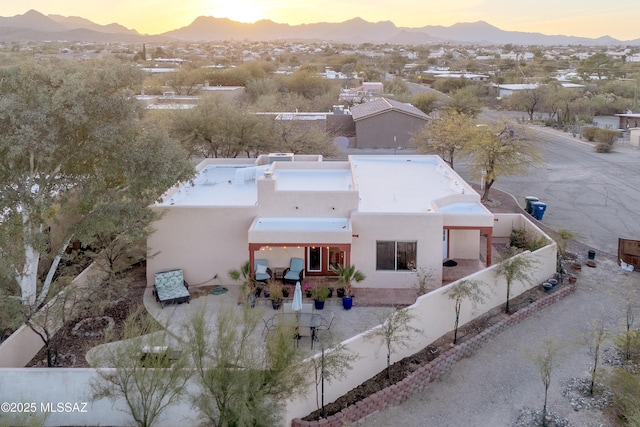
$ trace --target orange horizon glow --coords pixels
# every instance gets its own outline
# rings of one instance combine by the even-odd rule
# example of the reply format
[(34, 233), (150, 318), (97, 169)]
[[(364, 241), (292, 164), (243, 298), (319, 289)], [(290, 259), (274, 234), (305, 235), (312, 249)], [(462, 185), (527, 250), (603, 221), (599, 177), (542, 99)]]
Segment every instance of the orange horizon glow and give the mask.
[(141, 0), (135, 3), (128, 0), (112, 0), (108, 9), (91, 2), (72, 0), (22, 0), (19, 2), (2, 0), (2, 16), (22, 15), (32, 8), (46, 15), (78, 16), (103, 25), (117, 23), (144, 34), (158, 34), (188, 26), (199, 16), (209, 16), (247, 23), (253, 23), (264, 19), (283, 24), (295, 25), (324, 22), (342, 22), (358, 17), (370, 22), (391, 21), (398, 27), (420, 28), (429, 25), (449, 26), (456, 23), (484, 21), (506, 31), (538, 32), (549, 35), (558, 34), (593, 38), (608, 35), (623, 41), (640, 38), (640, 30), (636, 23), (640, 21), (640, 8), (629, 5), (627, 0), (611, 0), (605, 4), (591, 0), (538, 0), (535, 5), (523, 3), (513, 3), (506, 7), (503, 0), (459, 0), (453, 3), (416, 2), (412, 0), (396, 0), (389, 8), (389, 3), (378, 0), (327, 0), (312, 3), (295, 0), (186, 0), (179, 2), (168, 0)]

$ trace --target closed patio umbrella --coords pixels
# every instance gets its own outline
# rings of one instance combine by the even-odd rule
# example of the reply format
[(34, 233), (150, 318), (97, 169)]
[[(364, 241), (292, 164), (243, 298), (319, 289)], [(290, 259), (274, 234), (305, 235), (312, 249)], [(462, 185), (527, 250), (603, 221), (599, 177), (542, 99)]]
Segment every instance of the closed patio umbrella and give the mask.
[(293, 298), (292, 305), (292, 310), (296, 312), (300, 312), (302, 309), (302, 292), (300, 282), (296, 282)]

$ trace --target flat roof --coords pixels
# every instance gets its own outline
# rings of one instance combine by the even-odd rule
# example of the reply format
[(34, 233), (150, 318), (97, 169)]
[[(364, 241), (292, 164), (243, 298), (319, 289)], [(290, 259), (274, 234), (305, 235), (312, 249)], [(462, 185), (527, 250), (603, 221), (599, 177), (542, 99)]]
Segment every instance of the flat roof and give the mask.
[(179, 190), (162, 202), (161, 206), (253, 206), (257, 201), (257, 192), (256, 177), (262, 175), (267, 166), (256, 166), (252, 164), (210, 164), (205, 166), (195, 177), (191, 183), (184, 184)]
[(268, 218), (264, 217), (260, 217), (253, 224), (252, 229), (262, 231), (338, 231), (351, 232), (351, 228), (348, 218), (320, 218), (276, 217)]
[(406, 212), (411, 213), (436, 211), (432, 202), (447, 196), (467, 194), (479, 203), (479, 196), (461, 177), (447, 166), (436, 156), (356, 156), (349, 156), (360, 200), (359, 207), (359, 212)]
[(444, 214), (469, 215), (487, 214), (487, 212), (483, 205), (479, 203), (465, 202), (461, 202), (459, 203), (453, 203), (439, 208), (439, 211)]
[(348, 191), (353, 189), (351, 170), (347, 169), (282, 169), (276, 168), (274, 175), (277, 180), (277, 191)]

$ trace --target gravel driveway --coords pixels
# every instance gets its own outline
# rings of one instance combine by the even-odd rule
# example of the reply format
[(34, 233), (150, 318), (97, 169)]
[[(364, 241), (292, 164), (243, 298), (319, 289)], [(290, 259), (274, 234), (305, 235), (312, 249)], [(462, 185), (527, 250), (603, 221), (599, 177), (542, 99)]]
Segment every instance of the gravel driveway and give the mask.
[[(601, 411), (592, 409), (573, 410), (569, 398), (562, 396), (563, 384), (575, 378), (589, 378), (592, 359), (583, 339), (585, 328), (589, 328), (593, 320), (605, 316), (608, 327), (615, 335), (623, 331), (621, 302), (614, 294), (619, 293), (625, 281), (633, 281), (637, 286), (640, 281), (640, 272), (626, 273), (617, 266), (614, 260), (596, 257), (597, 268), (583, 267), (578, 276), (578, 288), (573, 294), (512, 327), (484, 345), (476, 354), (459, 362), (447, 373), (401, 405), (375, 414), (360, 424), (368, 426), (442, 427), (451, 426), (514, 426), (519, 413), (525, 409), (542, 410), (544, 390), (538, 369), (525, 355), (536, 352), (542, 342), (549, 337), (562, 344), (565, 355), (552, 373), (548, 410), (568, 420), (572, 426), (611, 426)], [(604, 347), (610, 347), (609, 341)]]

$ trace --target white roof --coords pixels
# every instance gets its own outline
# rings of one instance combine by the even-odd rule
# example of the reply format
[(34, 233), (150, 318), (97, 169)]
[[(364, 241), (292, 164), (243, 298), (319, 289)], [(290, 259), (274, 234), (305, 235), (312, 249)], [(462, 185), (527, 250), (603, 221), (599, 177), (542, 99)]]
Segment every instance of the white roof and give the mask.
[(360, 198), (359, 212), (405, 212), (409, 213), (424, 212), (436, 212), (433, 201), (452, 195), (468, 195), (471, 200), (479, 202), (479, 195), (456, 173), (452, 170), (437, 156), (407, 156), (350, 156), (354, 178)]
[(274, 175), (277, 180), (277, 189), (287, 191), (345, 191), (353, 189), (351, 171), (348, 169), (276, 169)]

